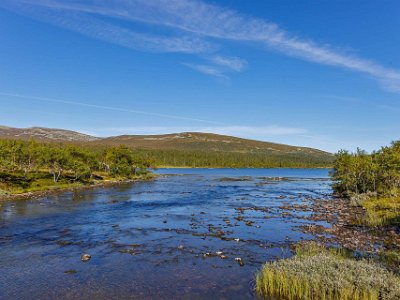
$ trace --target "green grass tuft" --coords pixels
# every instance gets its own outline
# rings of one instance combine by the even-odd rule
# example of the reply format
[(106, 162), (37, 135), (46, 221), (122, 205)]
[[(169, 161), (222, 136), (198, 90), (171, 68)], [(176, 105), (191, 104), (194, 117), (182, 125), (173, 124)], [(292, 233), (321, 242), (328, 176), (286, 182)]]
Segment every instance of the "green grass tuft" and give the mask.
[(386, 198), (372, 198), (365, 201), (362, 204), (366, 211), (366, 224), (373, 226), (378, 226), (393, 225), (400, 224), (400, 197), (388, 197)]
[(400, 278), (377, 263), (365, 260), (357, 260), (353, 258), (348, 258), (349, 253), (338, 250), (332, 251), (319, 246), (314, 244), (296, 249), (296, 255), (292, 258), (267, 263), (258, 274), (256, 278), (256, 287), (257, 293), (267, 299), (274, 298), (294, 300), (307, 299), (314, 300), (318, 299), (335, 300), (343, 299), (344, 300), (379, 300), (400, 299)]

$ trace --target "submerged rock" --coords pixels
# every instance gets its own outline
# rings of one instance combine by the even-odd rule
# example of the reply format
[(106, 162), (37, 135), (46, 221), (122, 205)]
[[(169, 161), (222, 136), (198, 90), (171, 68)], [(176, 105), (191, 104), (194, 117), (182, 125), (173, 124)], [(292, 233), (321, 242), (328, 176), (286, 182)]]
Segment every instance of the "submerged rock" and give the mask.
[(91, 255), (87, 254), (82, 254), (81, 257), (81, 261), (83, 262), (87, 262), (91, 259)]
[(241, 267), (245, 265), (244, 264), (243, 260), (239, 257), (238, 257), (234, 259), (236, 260), (234, 261), (238, 262)]

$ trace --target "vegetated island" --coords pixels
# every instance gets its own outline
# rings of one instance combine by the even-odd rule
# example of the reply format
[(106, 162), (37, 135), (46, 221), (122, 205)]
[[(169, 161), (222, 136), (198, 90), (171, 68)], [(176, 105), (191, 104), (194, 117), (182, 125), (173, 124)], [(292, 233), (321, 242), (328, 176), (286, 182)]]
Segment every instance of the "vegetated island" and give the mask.
[(31, 197), (36, 195), (40, 196), (47, 193), (62, 190), (87, 187), (100, 186), (138, 180), (145, 180), (151, 178), (155, 175), (149, 172), (150, 162), (136, 156), (132, 150), (124, 146), (109, 147), (102, 149), (92, 149), (79, 147), (75, 145), (70, 145), (51, 143), (39, 143), (32, 139), (28, 141), (0, 140), (0, 199), (11, 199)]
[[(400, 299), (400, 140), (387, 147), (383, 147), (378, 151), (368, 154), (364, 151), (359, 150), (355, 153), (341, 151), (336, 154), (333, 170), (331, 176), (334, 182), (333, 188), (338, 197), (344, 198), (347, 206), (355, 208), (349, 213), (345, 213), (345, 223), (342, 228), (349, 227), (375, 235), (390, 232), (395, 238), (391, 239), (388, 244), (380, 248), (373, 248), (368, 251), (361, 247), (363, 241), (359, 241), (357, 236), (347, 237), (344, 241), (347, 245), (326, 246), (322, 243), (312, 242), (299, 243), (296, 248), (294, 257), (265, 264), (256, 279), (256, 289), (259, 295), (267, 299), (273, 298), (286, 299), (346, 299), (357, 300)], [(354, 247), (350, 249), (349, 239), (355, 240)]]

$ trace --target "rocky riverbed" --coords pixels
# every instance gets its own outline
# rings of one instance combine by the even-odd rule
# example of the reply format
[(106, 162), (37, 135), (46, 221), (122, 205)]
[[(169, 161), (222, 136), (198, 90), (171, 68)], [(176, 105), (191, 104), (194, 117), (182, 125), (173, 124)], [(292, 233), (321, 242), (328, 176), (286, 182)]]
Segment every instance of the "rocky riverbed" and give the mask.
[(95, 189), (72, 191), (31, 200), (2, 202), (0, 208), (0, 287), (4, 299), (25, 299), (29, 298), (54, 299), (107, 299), (111, 298), (128, 299), (134, 298), (149, 299), (159, 298), (202, 299), (254, 299), (254, 275), (265, 261), (291, 256), (293, 245), (299, 241), (315, 239), (327, 244), (343, 245), (351, 249), (377, 251), (383, 247), (398, 247), (399, 233), (396, 228), (383, 235), (358, 225), (352, 225), (357, 212), (343, 201), (332, 197), (327, 170), (321, 169), (236, 169), (159, 170), (160, 176), (154, 181), (133, 183)]

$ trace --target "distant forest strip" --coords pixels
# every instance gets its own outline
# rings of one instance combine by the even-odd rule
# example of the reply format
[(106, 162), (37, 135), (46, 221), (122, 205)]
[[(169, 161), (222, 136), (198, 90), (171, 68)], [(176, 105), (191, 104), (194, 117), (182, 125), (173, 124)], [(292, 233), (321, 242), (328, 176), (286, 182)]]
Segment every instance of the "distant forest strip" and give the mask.
[(232, 152), (210, 151), (184, 150), (158, 150), (148, 149), (150, 150), (136, 149), (136, 154), (144, 160), (151, 160), (156, 166), (189, 167), (195, 168), (199, 167), (212, 168), (307, 168), (330, 167), (333, 163), (333, 155), (332, 157), (324, 153), (319, 154), (299, 153), (293, 153), (273, 151), (255, 152)]
[(150, 161), (146, 160), (143, 156), (136, 155), (134, 151), (124, 146), (110, 147), (102, 149), (91, 149), (74, 145), (50, 143), (39, 143), (33, 140), (28, 141), (8, 140), (0, 140), (0, 195), (26, 192), (44, 190), (51, 187), (67, 187), (71, 185), (86, 184), (92, 184), (100, 181), (109, 180), (119, 180), (140, 178), (149, 174), (148, 169), (151, 165)]

